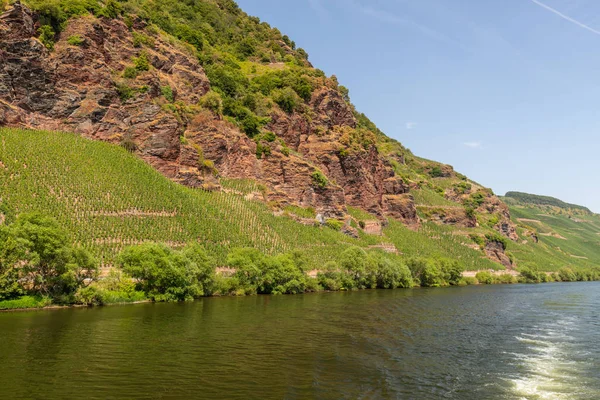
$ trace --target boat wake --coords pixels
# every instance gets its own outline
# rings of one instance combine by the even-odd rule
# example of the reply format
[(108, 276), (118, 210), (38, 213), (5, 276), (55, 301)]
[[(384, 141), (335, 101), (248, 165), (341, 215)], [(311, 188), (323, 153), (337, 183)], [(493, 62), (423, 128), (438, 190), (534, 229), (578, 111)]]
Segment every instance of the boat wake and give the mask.
[(585, 386), (585, 371), (588, 367), (584, 352), (577, 342), (574, 336), (577, 326), (575, 318), (565, 318), (545, 325), (535, 326), (533, 330), (516, 337), (518, 348), (523, 350), (515, 353), (508, 353), (511, 357), (517, 373), (509, 378), (513, 395), (523, 399), (566, 399), (593, 398)]

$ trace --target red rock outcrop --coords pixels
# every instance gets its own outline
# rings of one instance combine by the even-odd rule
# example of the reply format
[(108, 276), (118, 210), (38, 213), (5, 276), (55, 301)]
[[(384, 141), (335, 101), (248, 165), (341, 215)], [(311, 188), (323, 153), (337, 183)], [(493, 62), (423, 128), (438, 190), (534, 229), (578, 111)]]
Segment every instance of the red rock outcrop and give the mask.
[[(402, 220), (412, 227), (419, 223), (409, 188), (393, 171), (374, 146), (344, 153), (340, 141), (344, 130), (358, 127), (352, 109), (337, 90), (325, 86), (315, 91), (307, 104), (311, 117), (296, 113), (289, 115), (275, 107), (268, 128), (277, 134), (293, 152), (285, 151), (278, 141), (261, 145), (270, 147), (270, 154), (261, 158), (256, 156), (257, 144), (232, 124), (196, 110), (190, 113), (174, 109), (175, 104), (196, 108), (200, 98), (210, 90), (210, 83), (198, 59), (184, 47), (159, 35), (152, 35), (152, 45), (136, 47), (133, 34), (146, 28), (142, 20), (133, 20), (133, 31), (120, 19), (97, 18), (90, 15), (72, 19), (56, 39), (54, 50), (50, 51), (36, 38), (39, 25), (37, 16), (18, 2), (0, 17), (0, 124), (40, 129), (72, 131), (94, 139), (124, 144), (166, 176), (188, 186), (211, 188), (217, 186), (216, 171), (224, 177), (257, 179), (269, 188), (268, 199), (282, 204), (291, 203), (313, 207), (324, 216), (341, 218), (346, 213), (345, 204), (361, 207), (381, 218), (388, 215)], [(135, 77), (124, 78), (124, 72), (139, 56), (147, 59), (151, 67), (148, 71), (139, 71)], [(319, 169), (330, 181), (324, 188), (314, 182), (312, 176)], [(69, 44), (68, 37), (79, 37), (80, 45)], [(169, 90), (172, 99), (165, 101), (164, 88)]]

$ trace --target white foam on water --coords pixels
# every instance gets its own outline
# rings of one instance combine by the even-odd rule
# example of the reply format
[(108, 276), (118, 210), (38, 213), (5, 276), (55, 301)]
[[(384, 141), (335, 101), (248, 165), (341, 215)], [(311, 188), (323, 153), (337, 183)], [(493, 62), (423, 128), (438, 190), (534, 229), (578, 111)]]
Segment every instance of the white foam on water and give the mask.
[(527, 400), (536, 399), (573, 399), (582, 394), (578, 376), (579, 364), (571, 359), (572, 343), (573, 337), (568, 334), (576, 327), (574, 320), (567, 319), (555, 321), (546, 327), (536, 326), (533, 333), (523, 333), (515, 339), (527, 346), (527, 352), (521, 353), (506, 353), (512, 355), (516, 365), (523, 371), (517, 376), (510, 379), (512, 391), (519, 397)]

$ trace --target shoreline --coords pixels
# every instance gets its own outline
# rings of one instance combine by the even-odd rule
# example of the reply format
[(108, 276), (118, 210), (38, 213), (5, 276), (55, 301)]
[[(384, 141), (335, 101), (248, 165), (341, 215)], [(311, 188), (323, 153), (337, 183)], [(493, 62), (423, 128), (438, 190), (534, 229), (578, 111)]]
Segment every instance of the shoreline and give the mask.
[[(416, 286), (408, 288), (382, 289), (378, 288), (370, 289), (350, 290), (328, 291), (327, 290), (312, 292), (308, 292), (297, 294), (288, 294), (282, 296), (291, 296), (326, 293), (333, 293), (356, 292), (381, 290), (385, 291), (394, 290), (438, 289), (445, 289), (458, 287), (461, 288), (472, 286), (485, 286), (508, 285), (535, 285), (561, 283), (581, 283), (585, 281), (568, 282), (556, 281), (550, 282), (528, 283), (523, 282), (507, 283), (498, 282), (489, 284), (481, 283), (462, 285), (455, 285), (436, 287), (430, 287)], [(4, 309), (0, 309), (0, 316), (2, 313), (36, 311), (50, 311), (79, 308), (90, 308), (88, 309), (116, 306), (121, 306), (154, 303), (158, 304), (168, 302), (157, 302), (149, 299), (139, 301), (129, 302), (111, 303), (100, 305), (85, 305), (81, 304), (63, 305), (51, 305), (43, 307)], [(193, 300), (192, 302), (202, 299), (226, 297), (232, 297), (269, 296), (276, 296), (272, 294), (253, 294), (255, 295), (237, 296), (228, 296), (218, 295), (208, 296)], [(475, 274), (483, 271), (465, 271), (463, 276), (468, 277), (475, 276)], [(181, 304), (186, 302), (177, 302)], [(510, 274), (517, 277), (518, 275)], [(482, 270), (488, 272), (492, 271)], [(498, 276), (503, 274), (497, 274)]]

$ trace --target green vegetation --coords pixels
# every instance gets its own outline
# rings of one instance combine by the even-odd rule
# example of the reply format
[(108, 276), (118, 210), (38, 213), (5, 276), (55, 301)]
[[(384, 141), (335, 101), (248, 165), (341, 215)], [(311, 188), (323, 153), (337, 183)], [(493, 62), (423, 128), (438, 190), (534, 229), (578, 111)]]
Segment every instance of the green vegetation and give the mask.
[(564, 267), (568, 267), (574, 270), (588, 270), (600, 265), (600, 254), (598, 250), (598, 243), (600, 239), (600, 217), (596, 215), (575, 214), (559, 212), (555, 213), (546, 206), (518, 205), (509, 203), (512, 219), (518, 226), (517, 231), (520, 237), (518, 242), (508, 241), (507, 250), (514, 255), (518, 265), (534, 265), (545, 271), (557, 271)]
[(98, 264), (88, 251), (80, 247), (71, 247), (67, 232), (62, 229), (54, 219), (37, 214), (21, 214), (14, 222), (0, 228), (0, 300), (9, 300), (22, 295), (35, 296), (39, 298), (50, 298), (58, 303), (71, 302), (74, 295), (78, 290), (85, 287), (98, 276)]
[(81, 46), (85, 42), (83, 38), (79, 35), (71, 35), (67, 40), (68, 44), (74, 46)]
[(326, 176), (320, 171), (314, 171), (311, 175), (312, 180), (315, 185), (320, 188), (324, 188), (328, 185), (328, 181)]
[(550, 206), (559, 208), (565, 210), (571, 210), (585, 213), (586, 214), (592, 214), (592, 212), (586, 207), (578, 205), (572, 204), (567, 203), (553, 197), (536, 195), (526, 193), (518, 192), (506, 192), (505, 198), (513, 199), (518, 203), (536, 206)]

